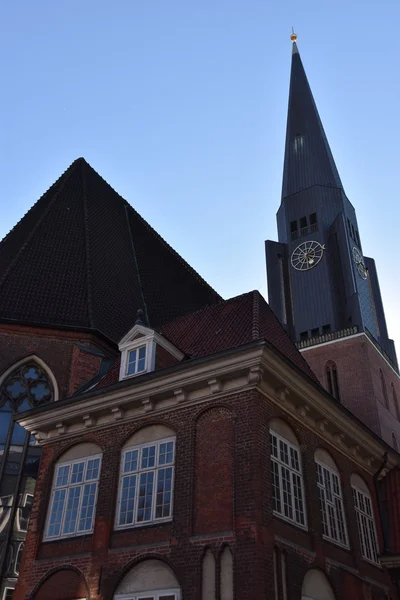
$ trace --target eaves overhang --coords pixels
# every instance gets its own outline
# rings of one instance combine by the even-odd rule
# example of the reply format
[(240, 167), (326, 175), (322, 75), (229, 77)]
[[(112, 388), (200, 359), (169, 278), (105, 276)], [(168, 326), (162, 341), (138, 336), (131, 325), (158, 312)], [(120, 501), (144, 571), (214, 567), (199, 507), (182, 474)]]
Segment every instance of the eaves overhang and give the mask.
[(16, 420), (43, 444), (51, 443), (60, 439), (80, 436), (89, 431), (109, 426), (114, 423), (143, 419), (150, 414), (154, 416), (214, 399), (221, 399), (246, 390), (256, 389), (268, 400), (276, 404), (285, 412), (314, 432), (328, 444), (349, 457), (373, 475), (381, 461), (384, 453), (388, 451), (388, 461), (385, 472), (400, 464), (400, 455), (396, 452), (332, 397), (316, 382), (280, 354), (272, 345), (261, 339), (211, 356), (188, 360), (168, 368), (143, 375), (132, 380), (124, 380), (105, 388), (95, 390), (20, 414)]

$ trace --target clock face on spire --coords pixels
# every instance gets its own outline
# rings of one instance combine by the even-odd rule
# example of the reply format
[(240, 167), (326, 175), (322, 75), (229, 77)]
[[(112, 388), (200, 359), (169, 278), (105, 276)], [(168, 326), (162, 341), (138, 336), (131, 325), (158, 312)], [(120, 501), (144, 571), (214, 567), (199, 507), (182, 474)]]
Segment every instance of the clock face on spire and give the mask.
[(364, 263), (362, 254), (358, 248), (354, 246), (353, 249), (353, 256), (355, 264), (359, 274), (363, 279), (367, 279), (368, 273), (367, 269)]
[(296, 247), (291, 256), (291, 263), (293, 268), (300, 271), (307, 271), (314, 267), (319, 263), (323, 256), (325, 246), (316, 241), (308, 241), (302, 243)]

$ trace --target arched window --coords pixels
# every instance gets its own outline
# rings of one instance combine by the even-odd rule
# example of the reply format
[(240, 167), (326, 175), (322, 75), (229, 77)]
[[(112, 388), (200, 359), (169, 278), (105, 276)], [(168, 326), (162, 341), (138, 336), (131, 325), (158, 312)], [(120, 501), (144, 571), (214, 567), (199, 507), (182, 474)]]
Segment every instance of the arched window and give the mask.
[(380, 369), (380, 376), (382, 392), (382, 396), (383, 402), (386, 408), (389, 409), (389, 405), (388, 398), (386, 383), (382, 369)]
[(379, 564), (377, 539), (374, 515), (372, 501), (369, 490), (363, 479), (356, 474), (352, 474), (351, 478), (351, 482), (353, 493), (353, 498), (357, 521), (362, 556), (366, 560), (375, 564)]
[(318, 449), (315, 453), (315, 459), (317, 471), (317, 482), (319, 493), (322, 525), (324, 538), (348, 548), (348, 540), (342, 496), (341, 486), (339, 474), (336, 466), (330, 455), (324, 449)]
[(127, 600), (125, 599), (134, 600), (142, 599), (149, 600), (180, 600), (181, 596), (180, 587), (175, 575), (169, 566), (157, 559), (148, 559), (138, 564), (128, 572), (119, 584), (114, 595), (114, 600)]
[(273, 503), (273, 510), (275, 514), (303, 528), (307, 527), (306, 515), (304, 503), (304, 487), (300, 451), (296, 437), (288, 425), (279, 419), (272, 419), (270, 426), (270, 442), (271, 460)]
[(398, 452), (398, 445), (397, 438), (394, 432), (392, 432), (392, 445), (394, 449)]
[(55, 466), (55, 470), (51, 496), (46, 525), (44, 539), (48, 540), (91, 533), (93, 529), (102, 456), (100, 448), (94, 443), (83, 443), (72, 447), (61, 457)]
[(233, 571), (233, 557), (230, 549), (227, 545), (223, 551), (221, 556), (220, 563), (220, 600), (232, 600), (234, 596)]
[(331, 586), (327, 578), (323, 572), (317, 569), (311, 569), (305, 575), (302, 587), (302, 593), (301, 600), (335, 600), (335, 596)]
[(122, 452), (120, 478), (118, 494), (118, 502), (116, 514), (116, 528), (124, 528), (151, 523), (172, 520), (174, 471), (175, 459), (175, 435), (174, 431), (162, 425), (154, 425), (140, 430), (127, 441)]
[(329, 392), (334, 398), (340, 402), (340, 393), (339, 389), (337, 368), (335, 362), (329, 361), (326, 366), (325, 369), (327, 388)]
[(214, 555), (210, 549), (208, 549), (205, 554), (203, 558), (202, 565), (202, 594), (201, 596), (202, 600), (215, 600), (216, 594), (216, 567)]
[(393, 382), (391, 382), (391, 387), (393, 403), (395, 408), (396, 417), (400, 422), (400, 409), (396, 392)]

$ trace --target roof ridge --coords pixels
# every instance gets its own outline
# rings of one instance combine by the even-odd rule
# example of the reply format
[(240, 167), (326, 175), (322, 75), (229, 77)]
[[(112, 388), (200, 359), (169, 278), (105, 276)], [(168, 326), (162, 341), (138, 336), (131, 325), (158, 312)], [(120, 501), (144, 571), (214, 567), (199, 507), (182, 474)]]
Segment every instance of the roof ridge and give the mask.
[(147, 325), (151, 324), (150, 323), (148, 313), (147, 305), (146, 303), (141, 280), (141, 276), (136, 253), (135, 245), (129, 221), (127, 208), (128, 204), (125, 202), (124, 208), (127, 224), (129, 236), (130, 241), (131, 241), (133, 256), (135, 262), (140, 291), (143, 303), (143, 308), (145, 315)]
[(81, 166), (82, 193), (81, 195), (83, 207), (85, 240), (85, 253), (87, 293), (88, 313), (90, 327), (93, 327), (93, 314), (92, 299), (91, 276), (90, 244), (88, 228), (88, 217), (87, 194), (87, 184), (84, 171), (86, 163), (85, 159), (78, 159)]
[(220, 298), (223, 299), (213, 287), (209, 284), (207, 282), (172, 246), (153, 228), (129, 203), (128, 201), (124, 199), (129, 209), (134, 212), (136, 216), (140, 219), (147, 229), (151, 231), (162, 243), (180, 262), (187, 270), (193, 274), (202, 285), (204, 285)]
[(97, 176), (119, 196), (127, 206), (129, 210), (133, 211), (138, 219), (145, 225), (147, 229), (151, 231), (163, 244), (181, 263), (190, 272), (198, 279), (198, 281), (212, 291), (217, 296), (223, 300), (216, 290), (210, 286), (207, 282), (171, 245), (156, 231), (124, 197), (116, 191), (110, 183), (100, 174), (83, 158), (79, 158), (74, 162), (83, 161), (91, 169), (95, 172)]
[(217, 307), (223, 304), (227, 304), (231, 302), (237, 301), (255, 292), (245, 292), (239, 295), (226, 299), (222, 299), (215, 303), (211, 305), (206, 305), (194, 311), (180, 315), (169, 321), (166, 321), (158, 326), (157, 330), (162, 332), (162, 328), (170, 324), (186, 318), (189, 316), (197, 314), (208, 310), (212, 311)]
[(255, 290), (251, 292), (253, 296), (252, 324), (252, 340), (260, 339), (260, 309), (259, 300), (260, 296), (259, 291)]
[[(40, 197), (35, 204), (41, 201), (51, 189), (55, 185), (60, 184), (56, 192), (49, 200), (45, 209), (27, 237), (26, 241), (22, 244), (2, 276), (0, 280), (0, 288), (4, 283), (12, 270), (13, 267), (17, 261), (24, 252), (26, 248), (34, 237), (38, 228), (43, 221), (52, 206), (67, 182), (70, 178), (73, 171), (73, 167), (76, 166), (81, 159), (76, 159), (62, 174)], [(7, 239), (33, 207), (32, 206), (1, 241), (0, 245), (7, 240)]]

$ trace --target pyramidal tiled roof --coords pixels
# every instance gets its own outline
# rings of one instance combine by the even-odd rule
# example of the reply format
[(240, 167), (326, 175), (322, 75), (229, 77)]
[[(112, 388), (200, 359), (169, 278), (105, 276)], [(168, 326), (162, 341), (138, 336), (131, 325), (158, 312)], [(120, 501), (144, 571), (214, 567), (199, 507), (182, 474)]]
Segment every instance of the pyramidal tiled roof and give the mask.
[(222, 299), (150, 226), (84, 159), (76, 160), (39, 200), (0, 243), (0, 320), (68, 327), (93, 329), (117, 342), (133, 326), (138, 308), (143, 308), (152, 327)]

